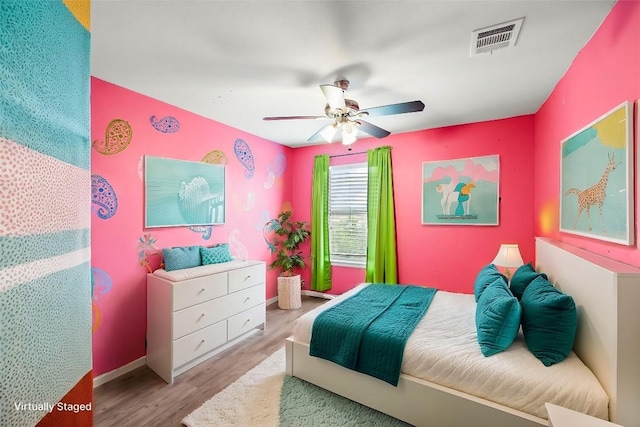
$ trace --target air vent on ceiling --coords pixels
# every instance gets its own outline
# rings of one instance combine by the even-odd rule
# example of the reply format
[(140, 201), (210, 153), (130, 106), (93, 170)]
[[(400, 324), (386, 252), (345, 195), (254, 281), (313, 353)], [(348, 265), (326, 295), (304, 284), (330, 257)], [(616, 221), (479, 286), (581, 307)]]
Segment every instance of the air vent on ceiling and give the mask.
[(515, 20), (475, 30), (472, 33), (472, 39), (470, 56), (474, 56), (496, 50), (515, 46), (518, 36), (524, 20), (524, 17)]

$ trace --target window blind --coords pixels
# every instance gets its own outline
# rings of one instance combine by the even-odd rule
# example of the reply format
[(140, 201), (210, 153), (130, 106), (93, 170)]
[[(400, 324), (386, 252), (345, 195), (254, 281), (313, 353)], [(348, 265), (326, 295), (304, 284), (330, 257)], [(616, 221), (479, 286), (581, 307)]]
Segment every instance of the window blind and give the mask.
[(330, 166), (329, 199), (329, 230), (331, 263), (337, 265), (345, 265), (364, 266), (366, 261), (367, 235), (367, 163), (357, 163), (348, 165)]

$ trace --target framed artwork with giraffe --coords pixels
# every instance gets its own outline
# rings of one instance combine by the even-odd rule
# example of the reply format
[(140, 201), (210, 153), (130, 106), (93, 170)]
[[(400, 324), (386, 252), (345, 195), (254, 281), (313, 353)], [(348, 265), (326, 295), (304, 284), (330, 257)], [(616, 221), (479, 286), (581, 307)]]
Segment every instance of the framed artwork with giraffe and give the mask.
[(437, 225), (499, 225), (498, 199), (499, 195), (499, 155), (489, 155), (476, 157), (428, 162), (422, 162), (422, 224)]
[(633, 131), (632, 104), (624, 102), (567, 138), (561, 142), (560, 196), (560, 231), (625, 245), (634, 245), (634, 206)]

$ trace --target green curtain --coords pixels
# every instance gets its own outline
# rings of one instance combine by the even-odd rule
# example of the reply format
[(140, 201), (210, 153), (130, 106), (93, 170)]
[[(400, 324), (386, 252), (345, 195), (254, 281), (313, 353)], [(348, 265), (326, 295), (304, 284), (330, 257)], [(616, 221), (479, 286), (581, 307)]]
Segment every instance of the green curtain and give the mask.
[(397, 258), (394, 201), (391, 156), (391, 147), (385, 146), (367, 152), (368, 160), (367, 220), (368, 224), (366, 271), (366, 282), (397, 284)]
[(331, 289), (331, 267), (330, 260), (328, 216), (329, 192), (329, 164), (330, 160), (328, 155), (319, 155), (315, 157), (313, 171), (312, 205), (311, 222), (311, 289), (317, 291), (325, 291)]

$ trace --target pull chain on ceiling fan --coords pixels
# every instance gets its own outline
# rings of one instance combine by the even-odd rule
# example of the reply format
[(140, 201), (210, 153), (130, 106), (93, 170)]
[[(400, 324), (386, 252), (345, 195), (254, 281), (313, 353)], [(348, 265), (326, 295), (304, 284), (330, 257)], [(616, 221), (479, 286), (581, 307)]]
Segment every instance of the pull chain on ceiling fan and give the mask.
[(357, 139), (358, 130), (377, 138), (385, 138), (390, 132), (363, 120), (362, 117), (367, 117), (391, 115), (423, 111), (424, 105), (420, 100), (382, 106), (360, 110), (357, 101), (344, 98), (344, 93), (348, 88), (349, 80), (337, 80), (332, 84), (319, 85), (327, 101), (325, 108), (325, 116), (295, 116), (263, 117), (265, 121), (308, 119), (331, 119), (334, 123), (327, 124), (308, 138), (309, 143), (324, 140), (331, 143), (336, 135), (341, 137), (343, 144), (350, 145)]

